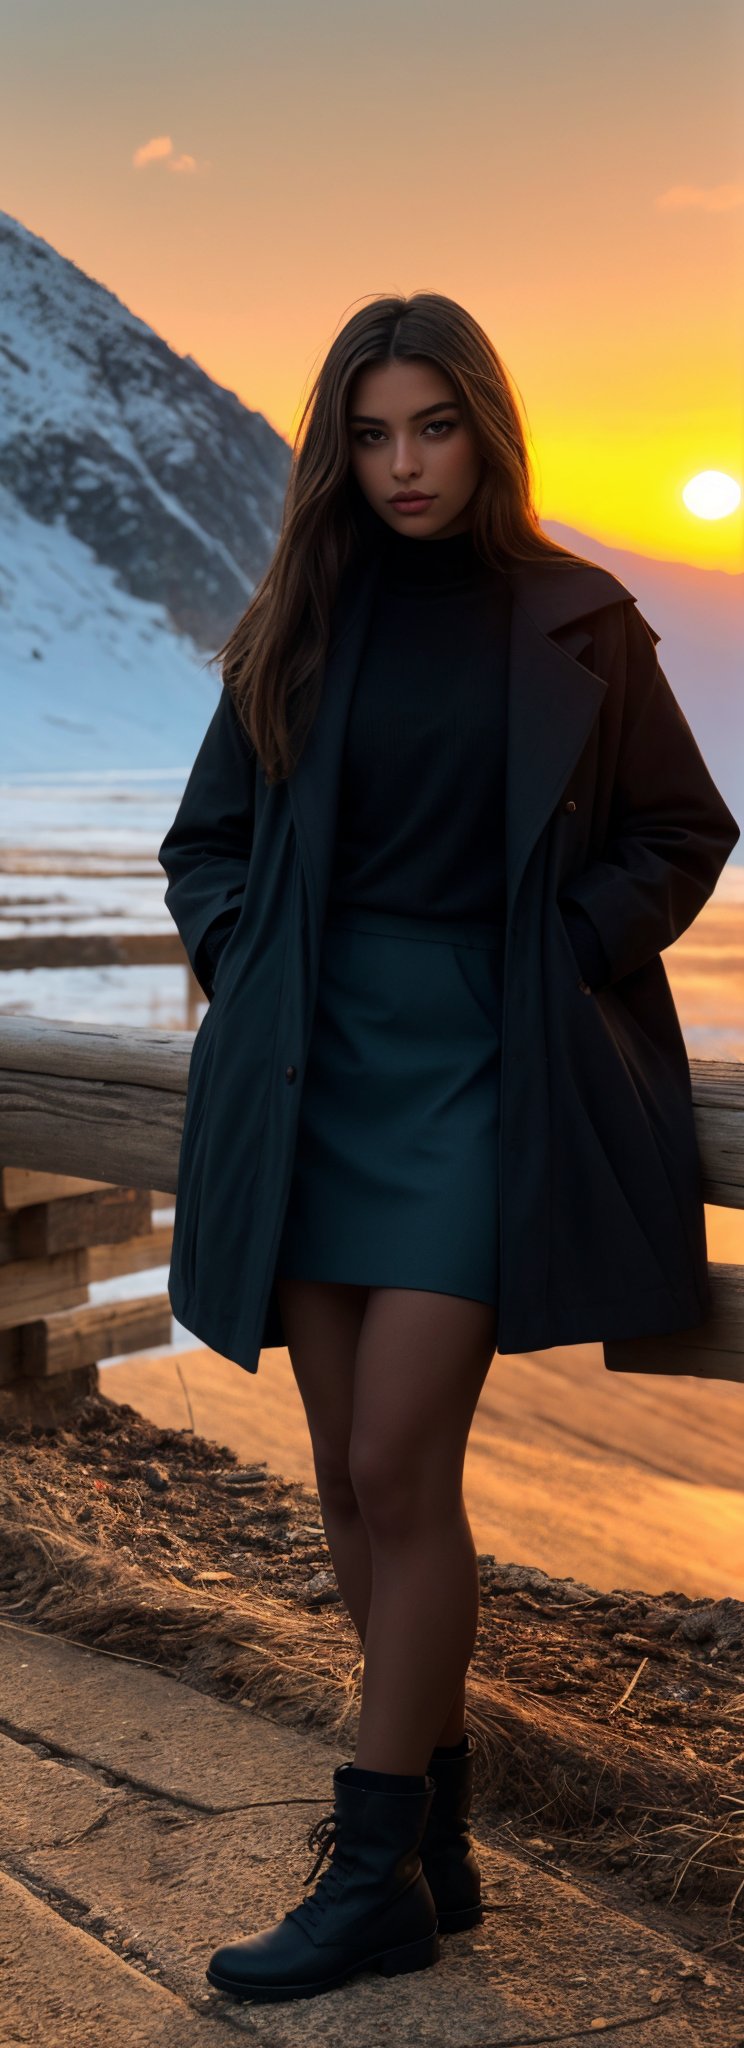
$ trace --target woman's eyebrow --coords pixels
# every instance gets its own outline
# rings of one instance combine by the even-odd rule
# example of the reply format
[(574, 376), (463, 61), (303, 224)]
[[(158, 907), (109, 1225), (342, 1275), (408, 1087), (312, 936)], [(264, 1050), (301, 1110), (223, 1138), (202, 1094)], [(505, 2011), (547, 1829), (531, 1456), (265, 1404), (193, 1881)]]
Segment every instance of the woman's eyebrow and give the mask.
[[(415, 421), (435, 412), (439, 413), (447, 409), (457, 409), (457, 401), (451, 400), (443, 400), (434, 404), (429, 405), (410, 415), (410, 420)], [(388, 424), (386, 420), (370, 415), (355, 414), (350, 416), (350, 423), (364, 423), (380, 426), (384, 426)]]

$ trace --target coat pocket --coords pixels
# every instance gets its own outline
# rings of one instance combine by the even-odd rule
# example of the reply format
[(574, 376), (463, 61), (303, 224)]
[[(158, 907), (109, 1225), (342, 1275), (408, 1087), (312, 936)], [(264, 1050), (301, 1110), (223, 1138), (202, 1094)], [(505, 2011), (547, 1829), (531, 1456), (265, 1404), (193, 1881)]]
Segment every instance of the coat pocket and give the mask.
[(494, 1047), (500, 1047), (502, 1039), (504, 980), (503, 947), (494, 948), (452, 944), (451, 951), (460, 979), (465, 985), (472, 1003), (474, 1015), (486, 1028), (487, 1035), (492, 1036)]

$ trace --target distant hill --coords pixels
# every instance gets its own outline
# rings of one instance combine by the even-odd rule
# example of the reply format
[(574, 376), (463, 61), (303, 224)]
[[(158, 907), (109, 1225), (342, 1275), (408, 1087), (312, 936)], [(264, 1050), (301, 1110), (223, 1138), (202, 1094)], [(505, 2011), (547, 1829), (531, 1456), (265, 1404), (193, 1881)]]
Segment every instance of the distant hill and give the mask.
[[(192, 759), (216, 701), (219, 671), (204, 667), (247, 603), (276, 545), (291, 459), (291, 447), (262, 417), (209, 377), (190, 355), (181, 357), (111, 292), (6, 213), (0, 213), (0, 772), (6, 777), (38, 771), (167, 769)], [(588, 535), (545, 519), (550, 535), (619, 574), (660, 636), (659, 657), (720, 788), (737, 816), (744, 814), (744, 698), (742, 670), (744, 580), (609, 548)]]

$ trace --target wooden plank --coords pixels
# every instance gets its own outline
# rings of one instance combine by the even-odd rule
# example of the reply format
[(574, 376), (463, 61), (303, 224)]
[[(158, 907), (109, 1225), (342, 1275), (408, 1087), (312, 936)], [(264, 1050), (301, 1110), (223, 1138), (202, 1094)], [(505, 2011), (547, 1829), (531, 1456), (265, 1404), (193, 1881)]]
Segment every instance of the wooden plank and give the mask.
[(634, 1339), (604, 1341), (605, 1366), (611, 1371), (635, 1370), (665, 1374), (691, 1374), (698, 1378), (724, 1379), (744, 1383), (744, 1267), (708, 1262), (713, 1309), (706, 1321), (694, 1328)]
[(143, 876), (162, 882), (162, 868), (155, 858), (144, 850), (137, 852), (131, 848), (111, 849), (81, 844), (77, 847), (49, 846), (33, 849), (27, 844), (13, 844), (6, 841), (0, 847), (0, 873), (19, 875), (49, 875), (99, 877), (121, 876), (125, 879)]
[[(80, 1023), (15, 1014), (0, 1016), (0, 1082), (3, 1090), (14, 1074), (22, 1075), (29, 1088), (29, 1108), (33, 1103), (36, 1078), (80, 1080), (92, 1085), (133, 1084), (145, 1092), (162, 1090), (185, 1096), (193, 1038), (192, 1033), (112, 1022)], [(66, 1173), (71, 1170), (61, 1145), (56, 1159)], [(11, 1161), (4, 1145), (0, 1141), (0, 1155), (11, 1164), (28, 1165), (28, 1160)], [(744, 1115), (744, 1078), (741, 1085), (742, 1111)], [(735, 1063), (729, 1063), (726, 1072), (736, 1073)]]
[[(63, 1157), (66, 1172), (101, 1177), (114, 1187), (176, 1191), (184, 1104), (194, 1034), (131, 1027), (60, 1024), (56, 1020), (12, 1016), (0, 1019), (0, 1154), (7, 1165), (53, 1172)], [(703, 1199), (709, 1205), (744, 1209), (744, 1061), (691, 1059), (690, 1070)], [(712, 1314), (695, 1332), (672, 1332), (664, 1337), (665, 1355), (653, 1339), (653, 1368), (705, 1377), (744, 1379), (744, 1297), (740, 1267), (711, 1267)], [(608, 1370), (649, 1370), (649, 1340), (634, 1339), (631, 1351), (607, 1344)], [(26, 1307), (2, 1314), (2, 1286), (16, 1287), (21, 1263), (10, 1263), (0, 1232), (0, 1325), (32, 1319)]]
[(24, 1326), (21, 1340), (22, 1372), (32, 1377), (45, 1377), (79, 1368), (112, 1356), (150, 1349), (170, 1342), (172, 1312), (167, 1294), (83, 1306), (41, 1318)]
[(48, 1172), (38, 1172), (18, 1166), (1, 1165), (0, 1170), (0, 1216), (5, 1211), (13, 1211), (40, 1203), (98, 1189), (108, 1185), (100, 1180)]
[[(0, 1385), (22, 1373), (22, 1348), (24, 1324), (19, 1323), (0, 1330)], [(88, 1302), (88, 1287), (72, 1287), (55, 1289), (54, 1300), (49, 1305), (54, 1312), (77, 1307)]]
[(6, 1159), (48, 1169), (64, 1155), (71, 1169), (85, 1173), (95, 1165), (99, 1178), (108, 1185), (150, 1188), (155, 1182), (175, 1195), (185, 1102), (181, 1094), (156, 1088), (123, 1085), (113, 1082), (105, 1087), (80, 1080), (0, 1074), (0, 1149)]
[(183, 965), (186, 959), (183, 943), (177, 931), (165, 929), (102, 933), (96, 930), (73, 933), (66, 932), (26, 933), (10, 936), (0, 935), (0, 971), (37, 968), (66, 968), (114, 965)]
[[(143, 1027), (60, 1024), (54, 1019), (0, 1016), (0, 1155), (7, 1164), (53, 1171), (63, 1159), (66, 1171), (123, 1186), (176, 1190), (185, 1093), (194, 1034), (153, 1030)], [(744, 1062), (693, 1059), (690, 1064), (696, 1130), (701, 1162), (703, 1200), (708, 1203), (744, 1209)]]
[[(20, 1334), (18, 1330), (11, 1332), (0, 1332), (0, 1388), (18, 1378), (21, 1370), (20, 1359)], [(12, 1337), (14, 1341), (6, 1344), (5, 1340)]]
[(77, 1248), (47, 1258), (14, 1261), (0, 1268), (0, 1330), (32, 1320), (42, 1312), (62, 1307), (61, 1296), (71, 1290), (79, 1290), (78, 1299), (86, 1299), (88, 1275), (86, 1248)]
[(21, 1258), (39, 1258), (80, 1246), (120, 1243), (130, 1237), (142, 1235), (147, 1229), (150, 1217), (150, 1191), (136, 1188), (106, 1186), (101, 1190), (38, 1204), (20, 1213), (16, 1225), (17, 1256)]
[(126, 1273), (153, 1268), (170, 1263), (173, 1238), (173, 1222), (154, 1226), (142, 1235), (128, 1239), (120, 1244), (105, 1244), (88, 1247), (88, 1275), (90, 1284)]

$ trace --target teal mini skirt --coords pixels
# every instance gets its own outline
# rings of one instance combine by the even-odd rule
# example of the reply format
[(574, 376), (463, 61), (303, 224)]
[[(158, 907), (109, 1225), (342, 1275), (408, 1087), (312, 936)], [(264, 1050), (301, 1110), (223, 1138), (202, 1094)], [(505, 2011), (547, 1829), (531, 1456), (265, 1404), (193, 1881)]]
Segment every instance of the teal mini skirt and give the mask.
[(504, 925), (331, 907), (323, 930), (317, 998), (302, 1089), (296, 1150), (276, 1269), (277, 1276), (433, 1290), (496, 1303), (499, 1299), (497, 1157), (500, 1103)]

